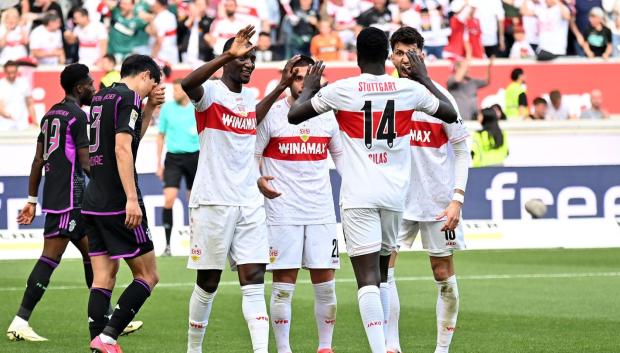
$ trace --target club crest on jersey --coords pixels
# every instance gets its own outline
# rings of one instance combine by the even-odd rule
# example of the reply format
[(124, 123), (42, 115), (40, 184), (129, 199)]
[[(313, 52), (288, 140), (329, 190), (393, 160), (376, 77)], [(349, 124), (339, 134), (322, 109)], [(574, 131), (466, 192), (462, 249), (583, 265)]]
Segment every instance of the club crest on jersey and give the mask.
[(69, 222), (69, 226), (68, 228), (69, 232), (71, 232), (75, 229), (76, 225), (76, 221), (75, 220), (71, 220), (70, 224)]
[(138, 119), (139, 115), (139, 113), (134, 109), (132, 109), (130, 116), (129, 123), (128, 125), (132, 128), (130, 129), (135, 129), (135, 125)]
[(149, 228), (146, 229), (146, 234), (149, 240), (152, 241), (152, 238), (151, 233)]
[(279, 254), (279, 252), (278, 250), (273, 248), (274, 247), (270, 247), (269, 249), (269, 253), (270, 263), (275, 263), (276, 260)]
[(190, 257), (193, 260), (191, 261), (198, 262), (200, 259), (202, 254), (202, 250), (196, 245), (189, 251), (191, 252)]
[(307, 142), (310, 137), (310, 132), (311, 132), (309, 128), (300, 128), (299, 130), (300, 138), (304, 143)]

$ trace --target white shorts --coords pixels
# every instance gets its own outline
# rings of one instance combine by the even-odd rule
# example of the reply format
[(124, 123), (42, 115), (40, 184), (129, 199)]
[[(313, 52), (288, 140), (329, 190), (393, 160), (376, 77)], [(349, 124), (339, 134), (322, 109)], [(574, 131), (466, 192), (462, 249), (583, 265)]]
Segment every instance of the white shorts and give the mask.
[(302, 225), (268, 225), (270, 262), (266, 270), (293, 269), (298, 269), (302, 267), (308, 269), (340, 269), (340, 263), (337, 236), (337, 230), (335, 222), (330, 224)]
[(465, 249), (464, 236), (461, 221), (454, 231), (441, 231), (446, 221), (428, 222), (423, 222), (407, 220), (403, 220), (401, 226), (398, 238), (398, 247), (411, 248), (419, 231), (420, 231), (423, 248), (427, 250), (429, 255), (435, 257), (443, 257), (452, 255), (454, 250)]
[(269, 260), (269, 250), (264, 208), (262, 205), (257, 207), (221, 206), (209, 205), (196, 208), (190, 208), (190, 254), (187, 267), (191, 269), (204, 270), (212, 269), (223, 270), (228, 256), (231, 268), (235, 269), (237, 265), (248, 264), (267, 264)]
[(403, 216), (402, 212), (375, 208), (351, 208), (342, 210), (342, 224), (348, 255), (352, 257), (369, 254), (380, 251), (381, 256), (389, 256), (396, 247), (396, 239), (401, 221)]

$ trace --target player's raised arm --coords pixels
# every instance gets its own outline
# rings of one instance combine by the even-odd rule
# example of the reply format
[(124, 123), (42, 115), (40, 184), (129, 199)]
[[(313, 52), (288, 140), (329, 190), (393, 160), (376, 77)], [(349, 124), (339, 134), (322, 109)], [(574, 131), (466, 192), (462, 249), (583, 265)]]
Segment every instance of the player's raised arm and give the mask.
[(165, 91), (163, 85), (158, 85), (160, 86), (155, 87), (148, 96), (148, 99), (144, 110), (141, 131), (141, 137), (144, 136), (151, 122), (153, 114), (157, 107), (161, 105), (165, 102)]
[(237, 58), (242, 57), (251, 51), (255, 47), (250, 44), (250, 39), (255, 33), (254, 26), (250, 25), (240, 30), (237, 34), (231, 47), (219, 56), (203, 65), (186, 76), (181, 83), (183, 89), (192, 101), (200, 101), (204, 93), (202, 85), (206, 81), (222, 67), (227, 63)]
[(322, 61), (319, 61), (310, 66), (304, 78), (304, 87), (301, 94), (292, 106), (288, 114), (288, 121), (292, 124), (299, 124), (322, 113), (323, 112), (317, 112), (313, 106), (310, 100), (321, 88), (321, 78), (325, 67)]
[(286, 64), (282, 72), (281, 80), (273, 91), (264, 97), (256, 106), (256, 113), (257, 125), (260, 124), (270, 109), (280, 96), (291, 84), (295, 79), (299, 70), (293, 67), (299, 61), (301, 57), (300, 55), (295, 55)]
[(39, 187), (42, 175), (42, 169), (45, 164), (43, 157), (43, 147), (42, 136), (40, 136), (37, 145), (35, 155), (31, 167), (31, 171), (29, 177), (28, 201), (19, 214), (17, 220), (18, 224), (23, 225), (31, 224), (35, 215), (38, 192)]
[(448, 123), (453, 123), (457, 121), (458, 115), (450, 101), (433, 83), (429, 76), (425, 65), (422, 58), (416, 53), (412, 51), (406, 53), (409, 61), (409, 66), (404, 68), (405, 69), (405, 73), (409, 78), (418, 82), (428, 89), (433, 95), (439, 99), (439, 105), (437, 109), (433, 114), (428, 114)]

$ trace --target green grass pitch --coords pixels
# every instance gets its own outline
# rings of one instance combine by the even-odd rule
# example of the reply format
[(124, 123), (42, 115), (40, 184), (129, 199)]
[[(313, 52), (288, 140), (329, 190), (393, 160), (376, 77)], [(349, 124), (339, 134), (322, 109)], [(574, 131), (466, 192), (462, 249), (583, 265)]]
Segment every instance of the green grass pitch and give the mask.
[[(459, 252), (455, 259), (461, 299), (461, 308), (451, 353), (620, 352), (620, 249), (556, 250), (471, 251)], [(51, 340), (43, 343), (11, 342), (0, 338), (0, 352), (88, 352), (87, 309), (88, 292), (84, 286), (81, 260), (63, 260), (53, 277), (47, 292), (31, 318), (31, 324), (38, 333)], [(146, 323), (142, 331), (119, 340), (125, 352), (185, 352), (188, 302), (195, 273), (185, 268), (185, 258), (162, 258), (157, 262), (162, 281), (137, 317)], [(435, 312), (436, 288), (431, 278), (427, 256), (421, 252), (401, 254), (396, 274), (401, 301), (401, 343), (405, 353), (433, 352), (435, 340)], [(249, 336), (241, 311), (241, 297), (234, 273), (226, 272), (215, 300), (204, 346), (204, 352), (246, 353), (251, 351)], [(370, 352), (359, 317), (355, 286), (349, 260), (343, 256), (342, 270), (337, 272), (338, 316), (334, 337), (335, 353), (357, 353)], [(293, 350), (300, 353), (315, 353), (316, 331), (313, 314), (313, 292), (305, 272), (294, 294), (291, 339)], [(0, 261), (0, 315), (3, 331), (7, 328), (19, 305), (26, 280), (34, 261)], [(123, 265), (117, 284), (128, 284), (130, 275)], [(115, 301), (122, 289), (118, 287), (113, 295)], [(275, 352), (275, 345), (272, 338), (269, 352)]]

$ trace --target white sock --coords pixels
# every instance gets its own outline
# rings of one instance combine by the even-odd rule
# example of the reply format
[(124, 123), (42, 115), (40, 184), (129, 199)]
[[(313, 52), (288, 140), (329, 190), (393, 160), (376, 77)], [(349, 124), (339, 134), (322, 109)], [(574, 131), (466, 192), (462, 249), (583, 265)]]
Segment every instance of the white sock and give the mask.
[(388, 282), (390, 298), (389, 305), (390, 307), (386, 340), (386, 345), (389, 351), (399, 351), (401, 350), (400, 346), (398, 324), (400, 312), (400, 302), (394, 276), (394, 268), (388, 268)]
[(335, 287), (335, 280), (316, 284), (313, 285), (315, 294), (315, 304), (314, 309), (319, 339), (318, 349), (331, 348), (334, 328), (336, 320), (337, 308), (337, 301)]
[(270, 306), (270, 315), (278, 353), (291, 353), (289, 338), (292, 314), (291, 313), (291, 304), (295, 288), (294, 284), (278, 282), (273, 282)]
[(251, 285), (246, 285), (241, 287), (242, 295), (242, 308), (243, 314), (248, 326), (253, 348), (253, 352), (258, 353), (268, 353), (269, 325), (269, 318), (267, 312), (264, 294), (264, 284), (255, 284)]
[(27, 321), (16, 315), (12, 321), (9, 327), (12, 329), (16, 329), (29, 326), (28, 325), (28, 321)]
[(100, 334), (99, 337), (101, 341), (105, 344), (112, 344), (110, 345), (116, 344), (117, 341), (114, 339), (104, 334)]
[(436, 353), (447, 353), (449, 348), (456, 325), (459, 306), (459, 296), (456, 277), (455, 274), (444, 281), (436, 281), (438, 292), (438, 296), (436, 309), (437, 321), (437, 344)]
[(212, 305), (216, 292), (212, 293), (208, 293), (197, 285), (196, 284), (191, 296), (189, 304), (189, 319), (188, 340), (187, 353), (202, 352), (202, 345), (211, 311)]
[(358, 291), (358, 298), (360, 313), (372, 353), (386, 353), (385, 338), (383, 331), (383, 312), (380, 295), (379, 287), (372, 285), (362, 287)]
[(383, 311), (383, 315), (384, 319), (383, 324), (384, 337), (388, 338), (387, 337), (388, 329), (388, 321), (390, 313), (390, 300), (389, 286), (387, 282), (383, 282), (385, 283), (380, 283), (380, 297)]

